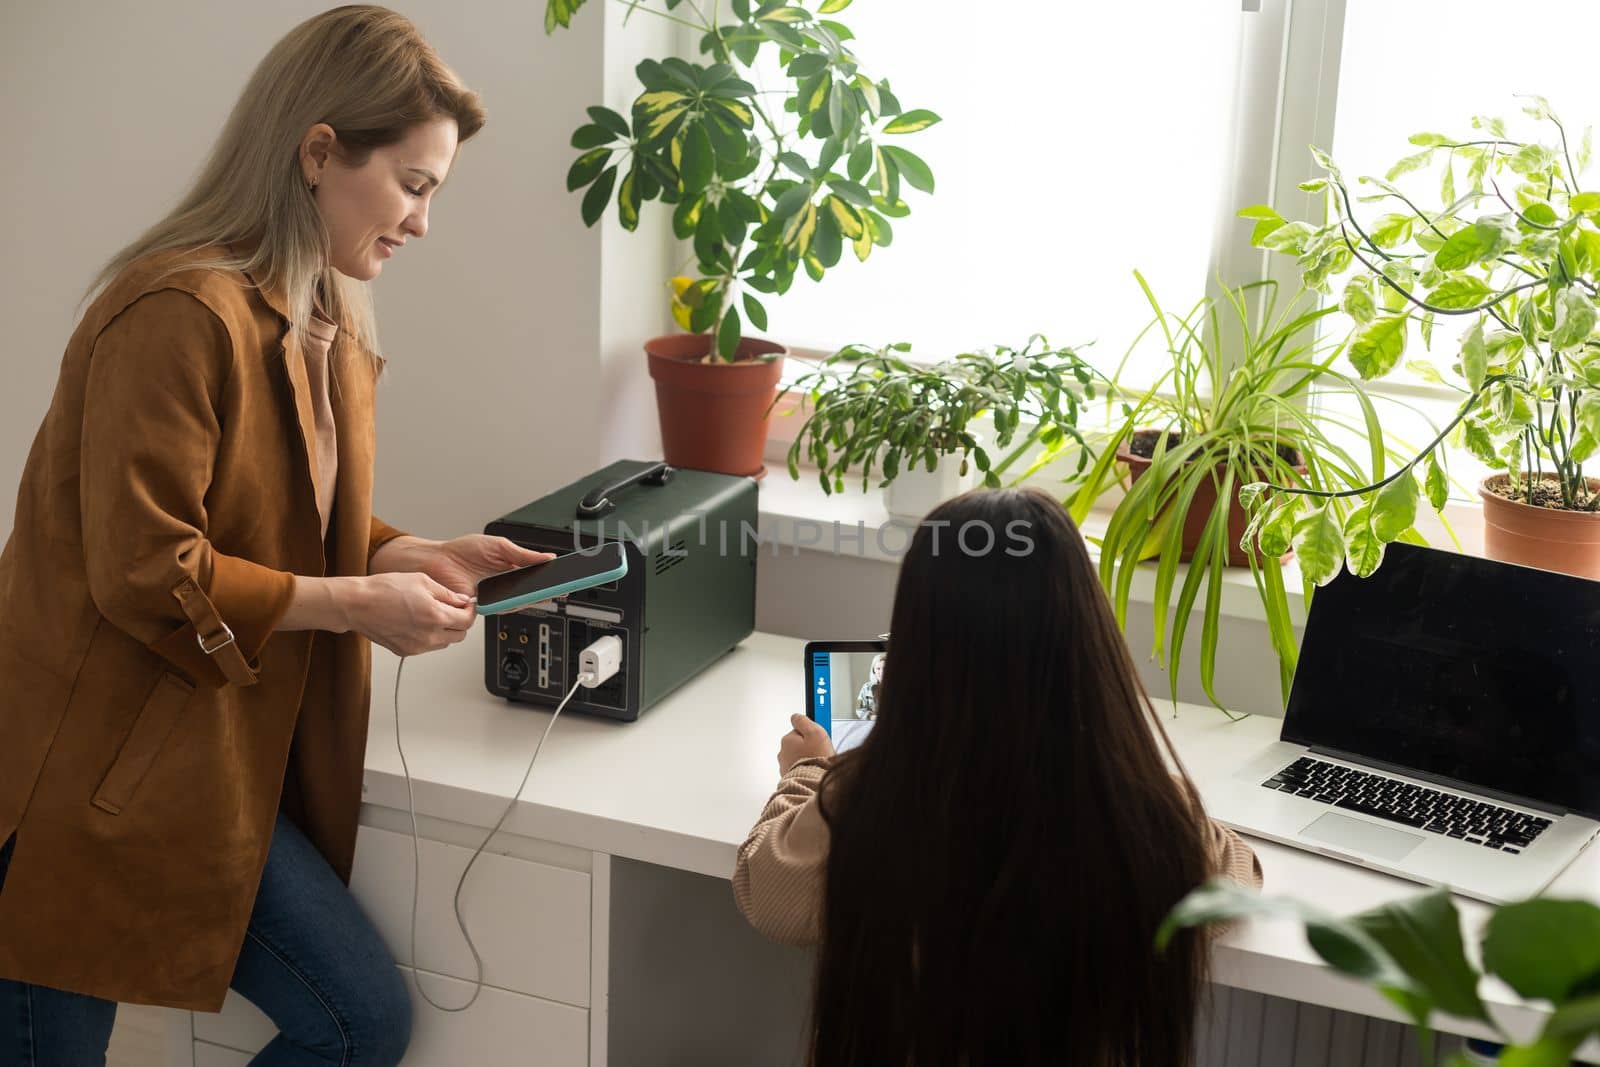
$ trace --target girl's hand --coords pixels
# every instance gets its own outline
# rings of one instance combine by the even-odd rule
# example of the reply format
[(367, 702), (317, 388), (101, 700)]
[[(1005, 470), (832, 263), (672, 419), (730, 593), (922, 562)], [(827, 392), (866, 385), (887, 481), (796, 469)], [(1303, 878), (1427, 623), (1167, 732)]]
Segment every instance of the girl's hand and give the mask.
[(555, 558), (553, 553), (536, 551), (522, 547), (507, 538), (482, 534), (469, 534), (436, 544), (419, 562), (417, 569), (447, 588), (475, 598), (477, 581), (492, 574), (544, 562)]
[(778, 755), (778, 763), (781, 775), (786, 775), (797, 762), (806, 758), (834, 756), (835, 751), (829, 736), (822, 726), (802, 714), (791, 715), (792, 730), (782, 738)]

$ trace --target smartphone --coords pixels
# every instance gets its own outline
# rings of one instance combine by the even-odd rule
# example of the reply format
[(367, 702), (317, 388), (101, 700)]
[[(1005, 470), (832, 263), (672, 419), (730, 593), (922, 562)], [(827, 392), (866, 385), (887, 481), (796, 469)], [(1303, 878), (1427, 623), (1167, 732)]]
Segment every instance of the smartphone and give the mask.
[(836, 751), (843, 752), (860, 744), (870, 731), (876, 718), (881, 689), (886, 640), (860, 641), (812, 641), (805, 644), (806, 712), (809, 718), (823, 726), (833, 742)]
[(489, 576), (477, 584), (477, 614), (484, 615), (511, 612), (528, 605), (581, 590), (603, 585), (621, 578), (627, 574), (627, 561), (623, 543), (614, 540), (596, 548), (589, 548), (562, 555), (545, 562)]

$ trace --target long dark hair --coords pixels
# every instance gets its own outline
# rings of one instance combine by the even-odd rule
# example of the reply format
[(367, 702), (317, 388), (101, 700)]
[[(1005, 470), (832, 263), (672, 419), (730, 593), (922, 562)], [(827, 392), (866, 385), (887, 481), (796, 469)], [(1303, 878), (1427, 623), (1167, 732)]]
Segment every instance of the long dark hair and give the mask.
[(821, 805), (831, 836), (812, 1033), (814, 1067), (1073, 1064), (1088, 1067), (1187, 1065), (1206, 962), (1205, 943), (1192, 931), (1156, 954), (1153, 937), (1167, 910), (1208, 876), (1201, 805), (1148, 701), (1079, 533), (1060, 504), (1040, 490), (969, 491), (924, 518), (901, 565), (875, 729), (825, 777)]

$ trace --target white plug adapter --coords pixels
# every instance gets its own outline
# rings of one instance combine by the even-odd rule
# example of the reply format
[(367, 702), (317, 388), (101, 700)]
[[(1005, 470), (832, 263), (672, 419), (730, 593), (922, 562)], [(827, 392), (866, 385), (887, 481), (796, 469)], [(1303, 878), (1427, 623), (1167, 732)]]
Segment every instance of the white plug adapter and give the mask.
[(593, 642), (582, 651), (579, 658), (579, 683), (592, 689), (608, 680), (617, 673), (622, 660), (623, 646), (621, 639), (615, 635), (606, 635)]

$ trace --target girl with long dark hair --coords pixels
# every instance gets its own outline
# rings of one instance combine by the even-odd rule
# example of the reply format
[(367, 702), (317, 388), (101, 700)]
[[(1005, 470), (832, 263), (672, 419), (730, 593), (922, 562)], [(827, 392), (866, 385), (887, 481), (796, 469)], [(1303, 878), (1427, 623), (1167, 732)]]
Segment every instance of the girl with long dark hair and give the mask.
[(810, 1060), (814, 1067), (850, 1065), (1159, 1067), (1188, 1064), (1207, 957), (1204, 935), (1188, 931), (1158, 955), (1153, 940), (1162, 918), (1179, 899), (1214, 873), (1259, 885), (1260, 867), (1249, 847), (1230, 831), (1208, 820), (1144, 691), (1079, 533), (1059, 503), (1037, 489), (972, 491), (939, 507), (918, 527), (899, 574), (875, 727), (861, 747), (836, 757), (823, 728), (799, 715), (780, 746), (780, 784), (740, 852), (733, 885), (740, 910), (768, 937), (794, 945), (818, 944)]

